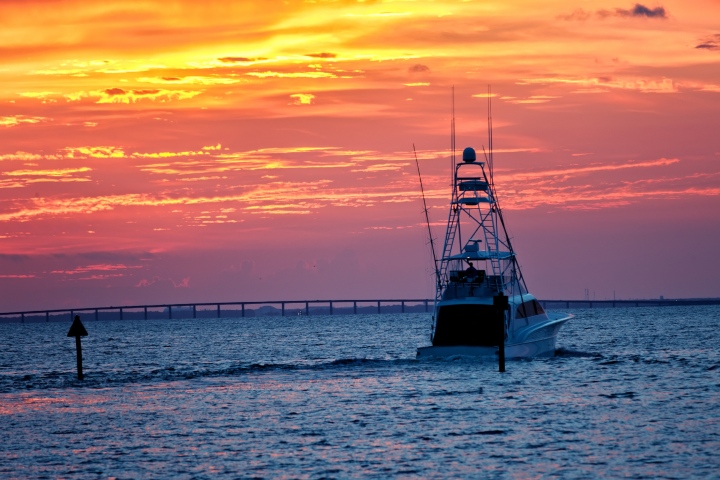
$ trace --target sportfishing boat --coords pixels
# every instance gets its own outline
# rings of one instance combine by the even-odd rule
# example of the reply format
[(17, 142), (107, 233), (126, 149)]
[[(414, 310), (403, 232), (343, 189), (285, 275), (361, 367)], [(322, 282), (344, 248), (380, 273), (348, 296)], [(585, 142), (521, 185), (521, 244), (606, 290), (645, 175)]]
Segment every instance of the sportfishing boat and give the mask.
[(573, 315), (546, 312), (536, 298), (528, 291), (507, 231), (493, 181), (492, 152), (492, 137), (490, 133), (490, 152), (484, 161), (478, 161), (474, 148), (464, 148), (462, 162), (457, 163), (453, 155), (453, 187), (442, 255), (439, 259), (435, 259), (436, 281), (436, 294), (431, 339), (432, 346), (419, 347), (417, 357), (462, 355), (477, 356), (496, 355), (503, 342), (505, 357), (554, 356), (558, 331)]

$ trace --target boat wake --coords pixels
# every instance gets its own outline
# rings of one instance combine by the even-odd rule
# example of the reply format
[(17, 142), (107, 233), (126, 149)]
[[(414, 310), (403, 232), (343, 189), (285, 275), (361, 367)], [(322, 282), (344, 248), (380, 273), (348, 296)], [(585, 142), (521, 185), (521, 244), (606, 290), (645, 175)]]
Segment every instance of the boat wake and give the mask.
[(204, 366), (204, 368), (172, 367), (157, 368), (144, 371), (135, 369), (128, 371), (109, 371), (86, 369), (83, 381), (78, 380), (74, 371), (57, 371), (20, 375), (1, 375), (0, 380), (0, 393), (7, 393), (31, 390), (75, 388), (101, 388), (129, 384), (180, 381), (201, 378), (232, 377), (257, 374), (267, 372), (328, 370), (351, 367), (371, 367), (375, 369), (391, 366), (401, 366), (405, 364), (416, 363), (416, 359), (393, 359), (341, 358), (314, 363), (241, 363), (225, 366)]
[(586, 352), (573, 350), (561, 347), (555, 350), (555, 357), (573, 358), (603, 358), (602, 354), (595, 352)]

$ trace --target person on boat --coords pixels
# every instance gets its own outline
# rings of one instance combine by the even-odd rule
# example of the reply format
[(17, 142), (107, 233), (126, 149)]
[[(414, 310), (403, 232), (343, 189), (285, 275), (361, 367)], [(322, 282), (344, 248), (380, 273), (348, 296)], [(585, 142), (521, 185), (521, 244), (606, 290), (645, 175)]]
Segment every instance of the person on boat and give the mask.
[(466, 278), (471, 282), (475, 281), (475, 280), (477, 276), (477, 269), (474, 267), (472, 262), (468, 262), (469, 266), (465, 271), (466, 274)]

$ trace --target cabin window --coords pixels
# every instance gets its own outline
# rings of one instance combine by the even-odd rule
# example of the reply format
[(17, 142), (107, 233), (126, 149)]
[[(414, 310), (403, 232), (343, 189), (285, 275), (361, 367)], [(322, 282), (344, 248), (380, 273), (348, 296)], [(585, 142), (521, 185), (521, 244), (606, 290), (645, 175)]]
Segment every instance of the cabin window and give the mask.
[(543, 308), (541, 304), (536, 300), (530, 300), (522, 303), (517, 309), (516, 314), (516, 319), (525, 318), (536, 315), (540, 315), (545, 313)]

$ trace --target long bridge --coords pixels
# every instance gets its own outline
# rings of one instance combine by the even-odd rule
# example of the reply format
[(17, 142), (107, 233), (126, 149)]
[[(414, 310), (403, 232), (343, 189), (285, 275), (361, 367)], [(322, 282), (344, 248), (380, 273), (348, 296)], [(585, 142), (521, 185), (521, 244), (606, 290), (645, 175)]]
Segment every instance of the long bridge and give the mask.
[[(0, 322), (43, 322), (72, 320), (76, 314), (96, 320), (131, 320), (202, 318), (224, 318), (274, 316), (300, 316), (348, 314), (417, 313), (429, 313), (432, 309), (433, 299), (383, 299), (381, 300), (296, 300), (274, 301), (184, 303), (145, 305), (138, 305), (21, 311), (0, 313)], [(697, 299), (645, 299), (601, 300), (539, 300), (545, 309), (568, 309), (673, 306), (720, 305), (720, 298), (699, 298)]]
[(190, 303), (98, 307), (8, 312), (0, 313), (0, 322), (11, 322), (71, 320), (78, 314), (95, 320), (154, 319), (205, 318), (224, 318), (270, 316), (300, 316), (346, 314), (360, 314), (428, 312), (432, 309), (433, 299), (384, 299), (382, 300), (302, 300)]
[(610, 300), (538, 300), (545, 308), (551, 309), (563, 308), (568, 309), (573, 308), (595, 308), (636, 307), (659, 306), (691, 306), (714, 305), (720, 305), (720, 298), (703, 298), (681, 299), (661, 299), (634, 299)]

